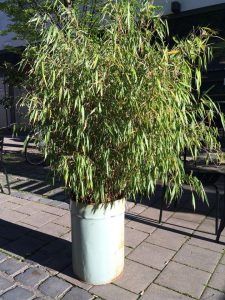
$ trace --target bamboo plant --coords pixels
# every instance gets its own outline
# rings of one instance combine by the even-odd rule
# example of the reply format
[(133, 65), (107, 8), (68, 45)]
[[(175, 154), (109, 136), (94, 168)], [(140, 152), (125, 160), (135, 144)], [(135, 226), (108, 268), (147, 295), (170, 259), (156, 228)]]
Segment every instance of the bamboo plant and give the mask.
[(130, 197), (142, 193), (153, 194), (159, 180), (167, 186), (170, 201), (181, 194), (183, 184), (187, 182), (203, 199), (205, 195), (201, 183), (190, 174), (186, 174), (181, 154), (186, 146), (193, 157), (197, 156), (203, 145), (209, 149), (219, 151), (217, 139), (218, 132), (212, 123), (216, 115), (223, 116), (209, 97), (201, 94), (201, 71), (205, 69), (211, 56), (209, 40), (213, 32), (206, 28), (199, 28), (184, 39), (169, 38), (168, 25), (157, 13), (157, 8), (146, 2), (131, 0), (117, 2), (111, 1), (84, 7), (75, 1), (70, 9), (57, 0), (53, 5), (54, 13), (39, 14), (31, 20), (32, 28), (34, 24), (39, 38), (38, 42), (27, 47), (24, 57), (24, 64), (29, 65), (29, 74), (27, 84), (27, 96), (23, 103), (29, 107), (30, 122), (43, 132), (45, 141), (45, 153), (53, 170), (64, 178), (73, 200), (85, 203), (106, 203), (125, 197)]

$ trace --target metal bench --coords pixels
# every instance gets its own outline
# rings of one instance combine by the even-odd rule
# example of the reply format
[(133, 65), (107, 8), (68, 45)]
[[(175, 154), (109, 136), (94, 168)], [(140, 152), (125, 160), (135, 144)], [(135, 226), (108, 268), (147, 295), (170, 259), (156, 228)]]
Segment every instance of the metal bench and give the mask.
[[(215, 190), (216, 194), (215, 205), (216, 203), (215, 227), (216, 241), (218, 242), (222, 231), (225, 227), (225, 169), (215, 167), (215, 166), (211, 167), (203, 166), (201, 167), (195, 166), (186, 170), (189, 171), (193, 172), (191, 173), (200, 180), (205, 188), (209, 187), (213, 187)], [(219, 192), (219, 190), (216, 184), (216, 183), (221, 175), (224, 177), (224, 212), (222, 212), (221, 221), (219, 226), (219, 220), (220, 202), (221, 196)], [(161, 205), (160, 209), (159, 222), (160, 224), (162, 222), (162, 218), (163, 210), (166, 199), (165, 193), (166, 191), (166, 186), (163, 186), (163, 192)], [(174, 203), (175, 209), (177, 205), (177, 199)]]

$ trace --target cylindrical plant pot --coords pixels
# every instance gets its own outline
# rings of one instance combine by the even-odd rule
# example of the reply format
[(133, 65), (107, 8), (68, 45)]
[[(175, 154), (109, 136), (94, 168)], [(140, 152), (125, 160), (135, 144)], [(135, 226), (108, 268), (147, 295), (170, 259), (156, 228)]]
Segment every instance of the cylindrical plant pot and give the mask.
[(111, 203), (96, 205), (85, 205), (71, 201), (71, 221), (72, 235), (72, 261), (74, 274), (80, 279), (86, 282), (96, 285), (105, 284), (111, 282), (115, 279), (122, 273), (124, 265), (124, 224), (125, 200), (123, 199)]

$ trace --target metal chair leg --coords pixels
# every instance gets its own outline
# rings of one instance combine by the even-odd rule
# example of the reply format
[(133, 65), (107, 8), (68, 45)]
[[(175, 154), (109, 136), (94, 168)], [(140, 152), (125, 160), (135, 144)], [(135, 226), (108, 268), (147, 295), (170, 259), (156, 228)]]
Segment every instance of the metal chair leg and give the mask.
[(216, 242), (219, 242), (220, 236), (225, 227), (225, 173), (224, 176), (224, 196), (223, 194), (224, 200), (224, 205), (223, 212), (221, 218), (220, 224), (218, 229), (217, 231)]
[(216, 212), (215, 227), (215, 235), (217, 235), (218, 231), (218, 226), (219, 210), (219, 205), (220, 197), (219, 192), (217, 186), (215, 186), (216, 192)]
[[(221, 222), (219, 228), (217, 232), (216, 242), (219, 242), (220, 236), (222, 232), (225, 227), (225, 220), (224, 216), (222, 220), (221, 218)], [(224, 210), (224, 215), (225, 213), (225, 208)]]
[(160, 210), (159, 221), (160, 224), (162, 221), (162, 219), (163, 209), (165, 201), (166, 187), (166, 185), (163, 186), (162, 198)]
[(5, 168), (4, 167), (4, 172), (6, 179), (6, 183), (8, 191), (9, 196), (11, 193), (10, 185), (9, 181), (8, 174)]
[(4, 193), (4, 191), (1, 183), (0, 182), (0, 187), (1, 193)]

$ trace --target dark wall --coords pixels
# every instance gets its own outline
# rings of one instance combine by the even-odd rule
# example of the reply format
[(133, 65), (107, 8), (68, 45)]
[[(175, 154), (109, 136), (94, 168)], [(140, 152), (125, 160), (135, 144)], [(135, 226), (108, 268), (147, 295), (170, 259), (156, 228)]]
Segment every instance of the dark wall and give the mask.
[[(211, 7), (204, 8), (192, 11), (185, 12), (172, 15), (166, 17), (167, 19), (170, 31), (170, 37), (175, 35), (181, 38), (187, 36), (194, 28), (201, 27), (208, 27), (212, 29), (217, 31), (217, 35), (225, 39), (225, 3), (220, 5), (215, 5)], [(209, 63), (207, 72), (204, 72), (202, 78), (202, 92), (208, 91), (209, 96), (218, 104), (219, 104), (223, 112), (225, 113), (225, 41), (218, 38), (212, 40), (214, 47), (214, 56), (213, 61)]]

